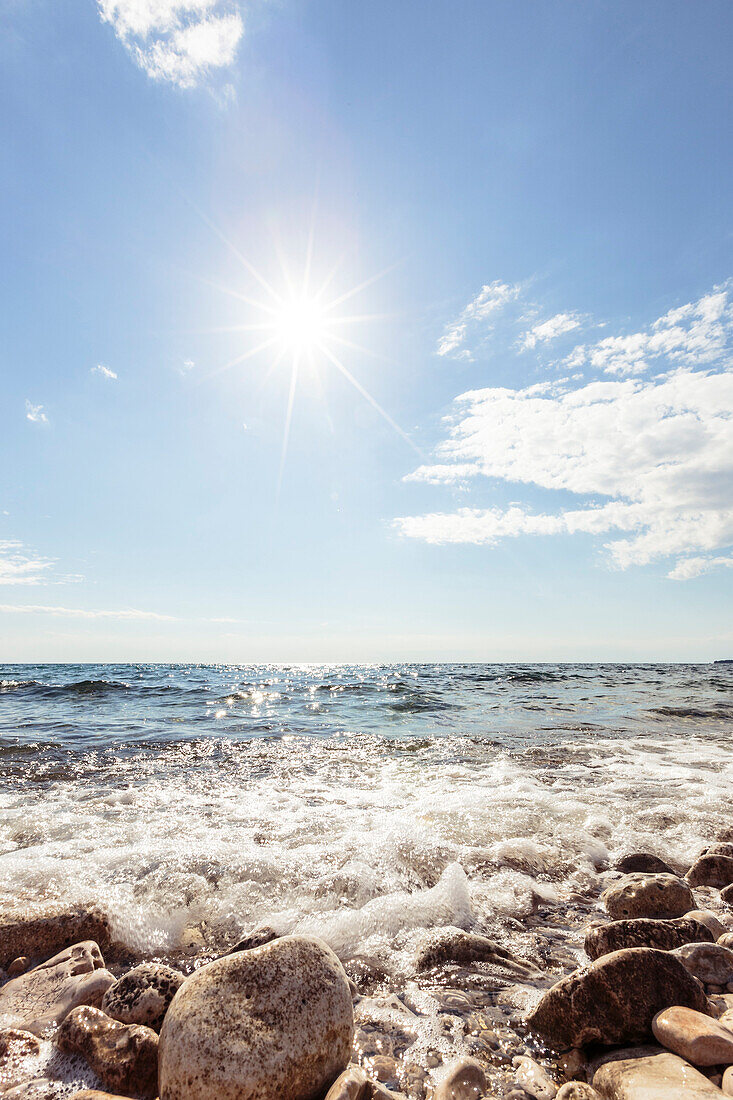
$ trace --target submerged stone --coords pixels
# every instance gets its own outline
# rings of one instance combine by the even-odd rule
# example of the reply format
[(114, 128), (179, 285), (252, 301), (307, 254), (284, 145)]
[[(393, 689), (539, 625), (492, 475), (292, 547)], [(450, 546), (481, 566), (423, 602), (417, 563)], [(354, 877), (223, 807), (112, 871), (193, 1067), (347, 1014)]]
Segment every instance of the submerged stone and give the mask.
[(616, 1051), (597, 1061), (591, 1084), (604, 1100), (685, 1100), (710, 1100), (721, 1095), (720, 1090), (701, 1073), (678, 1056), (655, 1046), (646, 1046)]
[(670, 950), (692, 942), (714, 942), (714, 937), (706, 925), (688, 917), (663, 920), (648, 918), (624, 919), (605, 924), (590, 925), (586, 933), (584, 947), (589, 958), (593, 960), (611, 952), (625, 948), (642, 947)]
[(693, 894), (688, 884), (676, 876), (669, 874), (628, 874), (607, 888), (601, 896), (601, 900), (613, 920), (636, 918), (671, 919), (683, 916), (695, 906)]

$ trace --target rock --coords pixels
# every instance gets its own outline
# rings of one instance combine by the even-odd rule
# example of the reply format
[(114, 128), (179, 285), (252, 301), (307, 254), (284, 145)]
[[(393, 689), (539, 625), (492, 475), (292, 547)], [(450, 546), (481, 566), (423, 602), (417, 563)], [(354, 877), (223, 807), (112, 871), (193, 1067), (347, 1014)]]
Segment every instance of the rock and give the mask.
[(557, 1061), (557, 1068), (561, 1075), (567, 1080), (585, 1080), (586, 1076), (587, 1063), (583, 1052), (577, 1049), (573, 1049), (560, 1056)]
[(58, 1083), (47, 1078), (41, 1077), (24, 1083), (11, 1088), (3, 1094), (3, 1100), (58, 1100), (59, 1094)]
[(599, 1094), (589, 1085), (583, 1082), (572, 1081), (566, 1083), (561, 1087), (556, 1095), (556, 1100), (600, 1100)]
[(718, 888), (724, 888), (733, 883), (733, 855), (713, 855), (703, 855), (698, 858), (685, 876), (688, 882), (694, 886), (710, 886)]
[(560, 1050), (584, 1046), (592, 1042), (619, 1044), (643, 1040), (651, 1035), (652, 1021), (657, 1012), (672, 1005), (683, 1005), (704, 1013), (708, 1002), (703, 988), (688, 972), (680, 960), (669, 953), (651, 948), (633, 948), (614, 952), (562, 979), (547, 991), (527, 1018), (528, 1026), (554, 1047)]
[(592, 1082), (593, 1087), (604, 1100), (713, 1100), (720, 1097), (720, 1091), (701, 1073), (677, 1056), (656, 1046), (647, 1046), (614, 1051), (597, 1062)]
[(718, 940), (720, 936), (727, 932), (726, 928), (714, 913), (708, 910), (692, 910), (685, 915), (688, 920), (696, 920), (705, 925), (711, 932), (714, 940)]
[(517, 1082), (523, 1089), (537, 1100), (553, 1100), (558, 1090), (557, 1086), (542, 1067), (529, 1056), (515, 1056), (512, 1061), (515, 1068), (515, 1078)]
[(721, 1089), (724, 1095), (733, 1096), (733, 1067), (728, 1067), (723, 1074), (721, 1085)]
[(141, 1024), (159, 1031), (170, 1003), (185, 979), (181, 972), (158, 963), (148, 963), (136, 967), (126, 974), (107, 990), (102, 1001), (101, 1008), (111, 1018), (127, 1024)]
[(7, 1029), (0, 1032), (0, 1093), (4, 1093), (13, 1087), (38, 1077), (41, 1072), (41, 1042), (34, 1034), (18, 1029)]
[(19, 976), (27, 971), (30, 965), (30, 959), (26, 956), (20, 956), (14, 960), (8, 967), (7, 971), (7, 975), (9, 979)]
[(700, 854), (701, 856), (716, 855), (723, 855), (733, 857), (733, 843), (725, 842), (717, 842), (708, 846)]
[(17, 1027), (38, 1034), (51, 1025), (60, 1023), (69, 1012), (78, 1005), (90, 1004), (99, 1005), (105, 992), (115, 981), (114, 976), (103, 968), (104, 964), (98, 944), (87, 940), (63, 951), (41, 965), (10, 981), (0, 989), (0, 1027)]
[(278, 933), (268, 926), (264, 926), (253, 930), (246, 934), (227, 954), (233, 954), (245, 950), (251, 950), (271, 942), (278, 937)]
[(625, 874), (632, 873), (659, 874), (657, 873), (675, 874), (672, 867), (655, 855), (644, 853), (634, 853), (623, 857), (614, 864), (615, 869)]
[(389, 978), (389, 973), (386, 967), (379, 959), (363, 955), (356, 955), (344, 961), (343, 965), (348, 977), (353, 981), (359, 993), (363, 995), (371, 993), (380, 986), (386, 983)]
[(689, 943), (673, 950), (673, 954), (681, 961), (688, 971), (701, 981), (707, 984), (715, 984), (724, 986), (733, 979), (733, 950), (718, 944), (696, 943)]
[(97, 1008), (81, 1005), (70, 1012), (59, 1027), (55, 1040), (61, 1050), (82, 1055), (103, 1084), (114, 1093), (130, 1093), (139, 1097), (152, 1098), (157, 1096), (158, 1053), (158, 1037), (152, 1029), (139, 1025), (124, 1024), (110, 1018)]
[(433, 1095), (433, 1100), (477, 1100), (488, 1090), (489, 1086), (484, 1070), (479, 1062), (470, 1058), (463, 1058), (450, 1065), (447, 1071), (435, 1088)]
[(733, 1033), (708, 1016), (690, 1009), (678, 1006), (673, 1006), (657, 1014), (652, 1025), (653, 1032), (660, 1044), (695, 1065), (706, 1066), (721, 1064), (733, 1064)]
[(729, 949), (733, 949), (733, 933), (725, 932), (717, 939), (717, 943), (721, 946), (725, 947)]
[(326, 1095), (325, 1100), (371, 1100), (371, 1082), (362, 1068), (356, 1065), (349, 1065), (333, 1084)]
[(110, 1093), (94, 1089), (86, 1089), (75, 1093), (71, 1096), (70, 1100), (127, 1100), (127, 1098), (121, 1097), (117, 1094)]
[(593, 960), (613, 951), (633, 947), (646, 947), (669, 950), (691, 942), (713, 942), (715, 938), (706, 925), (697, 920), (691, 920), (688, 916), (669, 920), (642, 918), (619, 920), (604, 924), (591, 925), (586, 932), (584, 948), (589, 958)]
[(447, 964), (465, 965), (480, 962), (488, 963), (517, 975), (528, 976), (537, 972), (534, 966), (486, 937), (466, 932), (456, 928), (448, 927), (429, 932), (421, 943), (415, 959), (416, 971), (423, 971)]
[(652, 875), (638, 874), (627, 874), (623, 878), (609, 886), (600, 897), (612, 920), (639, 918), (671, 919), (683, 916), (696, 905), (689, 885), (675, 875), (665, 874)]
[(720, 895), (721, 899), (727, 904), (733, 904), (733, 886), (727, 886), (721, 890)]
[(354, 1031), (352, 1001), (347, 978), (336, 956), (323, 941), (303, 936), (283, 936), (266, 945), (215, 960), (189, 977), (174, 998), (164, 1020), (160, 1038), (159, 1063), (160, 1100), (269, 1100), (313, 1100), (323, 1094), (348, 1064)]
[(27, 906), (20, 910), (7, 912), (0, 916), (0, 966), (6, 967), (15, 959), (26, 956), (36, 959), (47, 959), (64, 949), (84, 941), (95, 941), (103, 951), (109, 946), (111, 937), (108, 917), (94, 908), (73, 907)]

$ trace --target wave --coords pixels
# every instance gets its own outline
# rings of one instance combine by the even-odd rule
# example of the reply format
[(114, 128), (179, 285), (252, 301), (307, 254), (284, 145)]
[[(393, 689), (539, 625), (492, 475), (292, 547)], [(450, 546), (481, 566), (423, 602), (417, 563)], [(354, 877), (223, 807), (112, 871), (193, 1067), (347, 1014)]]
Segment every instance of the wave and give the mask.
[(708, 719), (730, 721), (733, 717), (733, 706), (721, 705), (712, 708), (663, 706), (651, 709), (651, 713), (667, 717), (710, 720)]

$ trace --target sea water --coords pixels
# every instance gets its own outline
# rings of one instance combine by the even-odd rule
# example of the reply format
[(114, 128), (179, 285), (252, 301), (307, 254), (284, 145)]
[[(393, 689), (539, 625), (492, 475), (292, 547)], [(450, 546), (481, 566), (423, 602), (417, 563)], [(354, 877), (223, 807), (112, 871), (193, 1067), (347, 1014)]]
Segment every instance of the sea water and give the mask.
[(442, 925), (487, 929), (492, 921), (523, 918), (541, 900), (549, 904), (583, 892), (616, 855), (639, 849), (685, 863), (707, 839), (730, 826), (733, 803), (733, 665), (567, 665), (409, 664), (348, 665), (0, 665), (0, 906), (31, 901), (97, 902), (110, 914), (115, 936), (141, 955), (165, 955), (197, 927), (225, 944), (256, 925), (323, 936), (341, 956), (391, 953), (399, 966), (400, 951), (419, 930)]

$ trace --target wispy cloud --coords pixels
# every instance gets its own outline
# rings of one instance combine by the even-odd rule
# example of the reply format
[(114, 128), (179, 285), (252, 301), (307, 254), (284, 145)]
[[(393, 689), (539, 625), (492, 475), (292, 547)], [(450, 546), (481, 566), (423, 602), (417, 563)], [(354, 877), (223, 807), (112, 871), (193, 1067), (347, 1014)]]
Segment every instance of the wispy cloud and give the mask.
[(168, 82), (183, 88), (195, 87), (212, 71), (227, 68), (234, 63), (244, 30), (244, 24), (240, 5), (233, 0), (97, 0), (101, 18), (109, 23), (141, 69), (153, 79)]
[(729, 298), (729, 284), (717, 287), (696, 301), (672, 309), (656, 320), (647, 328), (632, 333), (608, 337), (592, 344), (580, 345), (573, 350), (565, 364), (573, 368), (588, 366), (608, 374), (623, 375), (640, 374), (661, 362), (684, 365), (702, 365), (714, 362), (731, 351), (731, 337), (733, 333), (733, 310)]
[(546, 320), (539, 322), (521, 336), (519, 345), (525, 349), (533, 349), (539, 343), (546, 343), (579, 328), (582, 322), (582, 316), (576, 313), (565, 312), (556, 314)]
[[(727, 290), (718, 288), (702, 299), (666, 313), (638, 335), (646, 347), (643, 358), (633, 360), (639, 370), (652, 358), (667, 371), (642, 378), (558, 379), (519, 389), (487, 388), (466, 392), (456, 399), (447, 437), (437, 448), (435, 462), (420, 467), (405, 480), (466, 487), (482, 476), (548, 490), (549, 510), (537, 512), (519, 503), (503, 508), (461, 508), (402, 517), (395, 521), (401, 534), (433, 543), (467, 543), (491, 545), (511, 536), (563, 534), (611, 535), (604, 544), (613, 565), (622, 568), (672, 558), (670, 576), (682, 580), (730, 563), (720, 552), (733, 544), (733, 377), (726, 352), (730, 326)], [(604, 372), (618, 373), (616, 336), (583, 350), (584, 359)], [(555, 506), (552, 491), (576, 494), (578, 507)]]
[(49, 572), (53, 569), (55, 562), (36, 554), (24, 547), (21, 542), (13, 540), (0, 541), (0, 585), (30, 585), (45, 584), (50, 582)]
[(179, 621), (173, 616), (131, 608), (119, 610), (107, 610), (70, 608), (53, 605), (16, 605), (0, 604), (0, 613), (19, 614), (48, 615), (62, 617), (94, 620), (99, 619), (110, 619), (122, 621), (132, 621), (145, 620), (170, 622)]
[(478, 335), (483, 338), (491, 326), (492, 316), (498, 313), (507, 303), (516, 299), (521, 294), (521, 287), (516, 284), (508, 284), (497, 280), (482, 287), (478, 294), (466, 305), (456, 319), (446, 325), (437, 347), (437, 355), (447, 357), (471, 359), (473, 354), (471, 345), (472, 338)]
[(99, 364), (91, 368), (90, 373), (93, 374), (98, 375), (108, 380), (117, 380), (118, 376), (117, 373), (108, 367), (102, 364)]
[(48, 418), (44, 410), (44, 405), (34, 405), (27, 398), (25, 404), (26, 414), (26, 418), (33, 423), (39, 423), (48, 424)]

